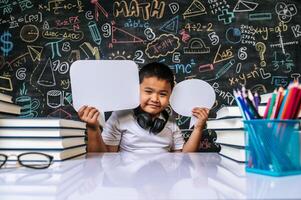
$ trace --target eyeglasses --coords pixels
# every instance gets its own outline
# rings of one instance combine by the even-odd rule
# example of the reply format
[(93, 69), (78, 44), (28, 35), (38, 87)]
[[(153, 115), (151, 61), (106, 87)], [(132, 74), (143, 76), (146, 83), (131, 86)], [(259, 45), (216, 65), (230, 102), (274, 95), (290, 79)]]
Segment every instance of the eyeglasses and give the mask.
[(53, 160), (53, 156), (42, 153), (36, 152), (26, 152), (28, 153), (24, 153), (17, 155), (10, 155), (0, 154), (0, 168), (1, 168), (5, 165), (8, 160), (9, 157), (15, 157), (17, 158), (17, 162), (22, 166), (29, 168), (36, 169), (43, 169), (47, 168), (51, 165)]

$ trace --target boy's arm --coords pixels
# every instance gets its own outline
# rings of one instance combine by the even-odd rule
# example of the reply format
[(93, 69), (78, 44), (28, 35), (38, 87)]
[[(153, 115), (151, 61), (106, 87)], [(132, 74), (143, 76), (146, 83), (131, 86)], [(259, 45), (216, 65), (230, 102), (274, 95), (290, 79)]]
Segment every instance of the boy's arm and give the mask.
[(87, 123), (87, 135), (88, 139), (87, 150), (89, 152), (107, 152), (114, 151), (114, 149), (110, 148), (107, 147), (102, 138), (101, 133), (102, 131), (99, 124), (98, 119), (100, 113), (97, 109), (93, 107), (84, 106), (79, 109), (78, 114), (79, 118), (83, 121)]
[(108, 152), (108, 149), (103, 140), (101, 136), (101, 129), (99, 127), (95, 129), (96, 128), (88, 127), (87, 130), (88, 143), (87, 146), (88, 146), (87, 151), (90, 152)]
[(198, 118), (198, 119), (195, 125), (194, 124), (194, 129), (190, 136), (188, 140), (184, 145), (182, 151), (183, 152), (197, 152), (199, 149), (199, 147), (202, 135), (202, 130), (204, 129), (206, 122), (208, 118), (209, 110), (204, 108), (194, 108), (192, 112), (194, 116)]
[(88, 139), (88, 152), (118, 152), (118, 146), (106, 145), (103, 140), (101, 134), (101, 129), (99, 128), (95, 129), (91, 128), (88, 127), (87, 131)]
[(183, 147), (182, 152), (197, 152), (199, 148), (200, 140), (201, 142), (202, 133), (202, 129), (194, 129), (189, 138), (187, 142), (185, 143)]

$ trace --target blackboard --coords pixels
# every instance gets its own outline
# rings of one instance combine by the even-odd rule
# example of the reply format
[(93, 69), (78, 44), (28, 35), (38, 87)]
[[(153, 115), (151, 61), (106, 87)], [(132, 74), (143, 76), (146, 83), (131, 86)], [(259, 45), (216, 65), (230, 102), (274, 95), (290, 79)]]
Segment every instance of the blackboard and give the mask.
[[(299, 80), (300, 74), (300, 58), (301, 18), (300, 11), (301, 5), (299, 1), (284, 0), (280, 1), (270, 0), (261, 1), (257, 0), (240, 0), (236, 1), (222, 0), (175, 0), (171, 1), (155, 0), (150, 1), (142, 0), (114, 0), (110, 1), (58, 0), (43, 1), (31, 0), (0, 0), (0, 91), (14, 96), (14, 101), (22, 106), (22, 117), (55, 117), (77, 119), (77, 115), (72, 106), (72, 95), (69, 74), (70, 66), (75, 60), (84, 59), (127, 59), (134, 60), (139, 66), (155, 61), (166, 63), (175, 72), (177, 82), (187, 79), (194, 78), (205, 80), (215, 88), (217, 99), (213, 109), (213, 113), (222, 106), (235, 104), (232, 92), (234, 88), (244, 85), (254, 91), (262, 93), (270, 92), (276, 87), (282, 86), (286, 87), (292, 80)], [(189, 118), (178, 116), (177, 121), (181, 128), (187, 128)]]

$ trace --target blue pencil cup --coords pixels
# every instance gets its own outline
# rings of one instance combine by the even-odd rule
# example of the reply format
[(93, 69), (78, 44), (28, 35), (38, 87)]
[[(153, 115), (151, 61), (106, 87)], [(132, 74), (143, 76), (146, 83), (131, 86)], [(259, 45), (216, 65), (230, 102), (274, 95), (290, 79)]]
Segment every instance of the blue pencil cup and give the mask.
[(245, 134), (246, 150), (246, 171), (249, 172), (273, 176), (284, 176), (288, 175), (301, 174), (300, 143), (301, 143), (300, 132), (300, 120), (245, 120), (244, 123)]

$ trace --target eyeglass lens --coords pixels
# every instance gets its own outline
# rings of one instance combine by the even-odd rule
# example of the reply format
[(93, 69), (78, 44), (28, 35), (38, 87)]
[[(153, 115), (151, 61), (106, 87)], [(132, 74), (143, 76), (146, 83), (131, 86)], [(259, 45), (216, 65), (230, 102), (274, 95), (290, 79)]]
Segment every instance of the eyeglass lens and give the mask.
[(26, 167), (38, 169), (43, 169), (49, 167), (50, 163), (51, 165), (52, 158), (47, 155), (38, 153), (24, 153), (26, 154), (21, 154), (19, 157), (19, 163), (24, 166)]
[(0, 154), (0, 168), (4, 165), (7, 159), (7, 156)]
[[(46, 154), (35, 152), (28, 152), (30, 153), (25, 153), (21, 154), (17, 157), (20, 164), (21, 165), (25, 167), (37, 169), (44, 169), (49, 167), (52, 162), (53, 157)], [(3, 167), (7, 160), (9, 161), (7, 156), (3, 154), (0, 154), (0, 168)]]

